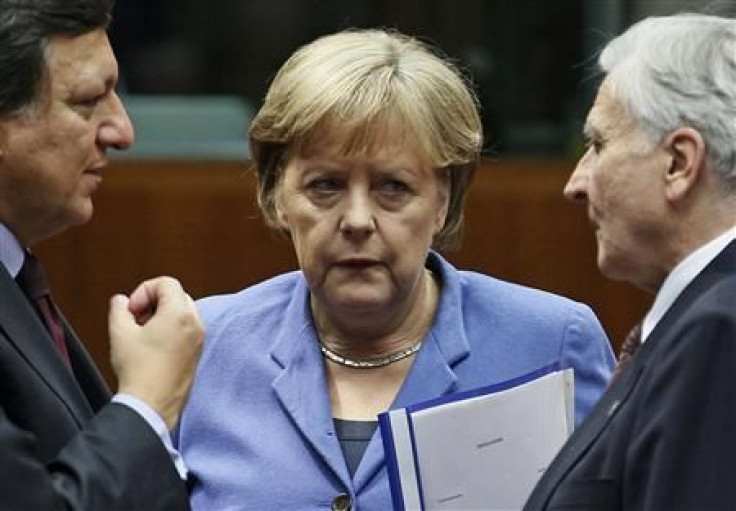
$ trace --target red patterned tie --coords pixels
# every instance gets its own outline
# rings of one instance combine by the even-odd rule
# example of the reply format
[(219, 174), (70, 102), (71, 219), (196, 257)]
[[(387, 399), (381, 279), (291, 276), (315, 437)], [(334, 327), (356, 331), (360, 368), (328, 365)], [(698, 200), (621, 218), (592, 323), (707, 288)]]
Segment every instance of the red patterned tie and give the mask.
[(630, 359), (641, 345), (641, 338), (642, 326), (641, 322), (633, 327), (622, 344), (619, 353), (618, 362), (614, 371), (614, 377), (619, 375)]
[(58, 311), (52, 300), (49, 288), (42, 268), (36, 257), (27, 252), (24, 263), (16, 279), (19, 285), (35, 308), (49, 331), (57, 349), (64, 360), (69, 364), (69, 357), (63, 328)]

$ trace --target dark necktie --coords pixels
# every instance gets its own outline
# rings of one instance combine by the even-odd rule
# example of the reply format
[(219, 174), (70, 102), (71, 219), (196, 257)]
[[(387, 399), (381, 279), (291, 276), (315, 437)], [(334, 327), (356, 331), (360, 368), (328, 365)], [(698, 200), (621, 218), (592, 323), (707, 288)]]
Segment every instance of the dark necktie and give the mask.
[(57, 309), (52, 300), (49, 288), (42, 268), (36, 257), (30, 253), (26, 253), (25, 261), (16, 279), (19, 285), (42, 319), (50, 334), (58, 351), (64, 360), (69, 364), (69, 359), (63, 326)]
[(614, 371), (614, 377), (619, 375), (630, 359), (641, 345), (642, 322), (638, 322), (631, 330), (622, 344), (619, 353), (618, 362)]

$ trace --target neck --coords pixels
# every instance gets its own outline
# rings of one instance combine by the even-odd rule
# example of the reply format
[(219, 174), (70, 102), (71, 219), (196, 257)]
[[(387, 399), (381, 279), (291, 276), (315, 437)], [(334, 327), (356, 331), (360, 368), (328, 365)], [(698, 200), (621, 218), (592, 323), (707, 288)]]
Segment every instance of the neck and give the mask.
[(432, 322), (438, 299), (438, 288), (434, 278), (428, 271), (423, 271), (418, 279), (415, 291), (405, 307), (400, 309), (400, 313), (387, 321), (385, 314), (377, 318), (369, 318), (356, 328), (354, 322), (346, 324), (336, 321), (328, 314), (323, 312), (313, 302), (312, 307), (317, 331), (323, 346), (333, 353), (343, 357), (357, 361), (373, 360), (397, 355), (413, 348), (423, 339)]
[(711, 207), (707, 213), (682, 222), (683, 227), (680, 231), (672, 248), (673, 256), (667, 269), (667, 275), (680, 263), (691, 254), (736, 226), (736, 209), (721, 207)]
[(724, 184), (716, 180), (718, 188), (703, 186), (692, 191), (692, 197), (671, 206), (666, 215), (667, 221), (661, 225), (656, 237), (650, 242), (649, 251), (652, 257), (647, 264), (640, 265), (641, 275), (636, 279), (627, 279), (636, 286), (651, 294), (656, 294), (667, 277), (684, 259), (697, 250), (718, 237), (736, 225), (736, 197), (732, 194), (728, 194), (723, 190)]

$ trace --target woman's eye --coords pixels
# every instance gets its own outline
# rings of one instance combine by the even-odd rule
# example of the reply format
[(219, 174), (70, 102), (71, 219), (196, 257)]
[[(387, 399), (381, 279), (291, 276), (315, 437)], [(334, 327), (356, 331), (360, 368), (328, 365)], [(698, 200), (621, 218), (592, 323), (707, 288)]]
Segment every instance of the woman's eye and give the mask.
[(308, 189), (317, 193), (330, 193), (338, 191), (342, 188), (342, 184), (340, 180), (336, 178), (325, 177), (323, 178), (318, 178), (313, 180), (308, 183)]
[(409, 187), (405, 182), (395, 179), (386, 179), (380, 183), (380, 190), (383, 192), (396, 195), (405, 193), (409, 191)]

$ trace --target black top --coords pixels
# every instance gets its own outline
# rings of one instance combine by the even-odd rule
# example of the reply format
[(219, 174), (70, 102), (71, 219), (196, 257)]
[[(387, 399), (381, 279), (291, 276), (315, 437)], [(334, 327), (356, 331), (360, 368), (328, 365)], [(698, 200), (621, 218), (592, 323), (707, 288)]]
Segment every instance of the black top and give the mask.
[(363, 421), (339, 419), (335, 418), (333, 420), (337, 438), (339, 439), (344, 458), (351, 477), (352, 478), (377, 427), (379, 421)]

